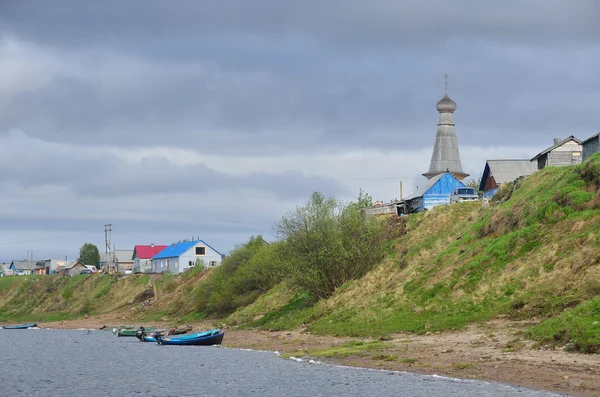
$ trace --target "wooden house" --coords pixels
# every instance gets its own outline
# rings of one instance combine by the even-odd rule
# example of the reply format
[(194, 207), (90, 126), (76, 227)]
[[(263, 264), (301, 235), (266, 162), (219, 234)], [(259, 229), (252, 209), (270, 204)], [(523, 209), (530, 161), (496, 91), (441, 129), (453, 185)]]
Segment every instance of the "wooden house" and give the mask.
[(220, 265), (223, 257), (223, 255), (202, 240), (190, 241), (175, 243), (166, 248), (153, 257), (152, 264), (153, 272), (160, 273), (168, 271), (174, 274), (182, 273), (193, 268), (199, 263), (203, 263), (206, 268), (211, 268)]
[(427, 181), (422, 187), (417, 189), (406, 197), (404, 199), (406, 206), (406, 213), (413, 213), (431, 209), (438, 205), (450, 204), (450, 195), (454, 189), (466, 186), (451, 173), (447, 172), (435, 176)]
[(65, 276), (72, 276), (80, 274), (82, 270), (88, 269), (85, 265), (78, 261), (65, 261), (62, 265), (58, 266), (54, 273)]
[(583, 154), (582, 157), (582, 161), (585, 161), (594, 154), (600, 151), (600, 132), (588, 138), (582, 142), (582, 150)]
[(9, 269), (13, 271), (15, 275), (30, 275), (35, 274), (35, 270), (37, 269), (37, 261), (21, 260), (15, 260), (11, 262)]
[(480, 183), (479, 190), (483, 192), (483, 198), (491, 198), (493, 195), (502, 184), (514, 181), (518, 178), (530, 175), (537, 170), (537, 164), (527, 159), (516, 159), (512, 160), (487, 160)]
[(559, 138), (555, 138), (554, 145), (546, 149), (530, 160), (533, 162), (537, 162), (537, 169), (542, 169), (548, 166), (566, 166), (578, 164), (582, 162), (582, 142), (578, 139), (571, 135), (567, 138), (561, 141)]
[(163, 245), (156, 245), (153, 244), (149, 245), (138, 245), (134, 246), (133, 255), (133, 273), (152, 273), (152, 258), (159, 253), (169, 246)]

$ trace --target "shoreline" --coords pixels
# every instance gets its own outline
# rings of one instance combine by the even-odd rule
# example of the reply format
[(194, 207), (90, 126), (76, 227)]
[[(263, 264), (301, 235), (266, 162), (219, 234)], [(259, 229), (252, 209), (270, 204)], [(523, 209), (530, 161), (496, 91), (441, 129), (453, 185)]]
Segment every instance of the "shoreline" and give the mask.
[[(393, 335), (384, 340), (320, 335), (313, 335), (303, 330), (285, 331), (269, 331), (240, 329), (223, 324), (226, 335), (222, 346), (227, 347), (278, 352), (283, 358), (296, 357), (306, 361), (313, 360), (328, 364), (380, 370), (397, 371), (427, 375), (436, 375), (451, 378), (494, 382), (540, 390), (563, 393), (574, 396), (589, 396), (600, 397), (600, 356), (566, 352), (562, 350), (540, 350), (532, 348), (532, 342), (519, 338), (528, 323), (499, 319), (480, 324), (473, 324), (464, 330), (444, 333), (428, 333), (424, 335), (404, 334)], [(105, 317), (92, 317), (85, 319), (43, 323), (37, 325), (41, 328), (68, 329), (98, 329), (105, 325), (110, 328), (118, 324), (140, 324), (139, 321)], [(214, 322), (205, 321), (191, 324), (195, 330), (213, 328)], [(164, 327), (172, 326), (167, 322), (147, 322), (143, 324)], [(359, 344), (355, 351), (347, 345)], [(363, 347), (361, 341), (367, 342)]]

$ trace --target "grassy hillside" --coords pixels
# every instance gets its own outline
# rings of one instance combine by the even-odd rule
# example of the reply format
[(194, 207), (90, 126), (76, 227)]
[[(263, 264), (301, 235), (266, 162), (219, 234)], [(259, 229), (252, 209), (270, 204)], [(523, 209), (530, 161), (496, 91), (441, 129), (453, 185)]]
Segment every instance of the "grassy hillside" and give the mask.
[(140, 275), (81, 275), (72, 277), (54, 276), (17, 276), (0, 278), (0, 321), (32, 321), (41, 322), (67, 320), (82, 317), (108, 314), (112, 317), (119, 316), (126, 320), (143, 319), (148, 321), (166, 319), (176, 322), (194, 319), (203, 316), (194, 312), (194, 303), (192, 291), (204, 274), (195, 271), (178, 277), (167, 274), (158, 276)]
[[(403, 331), (419, 333), (460, 328), (471, 322), (487, 320), (499, 315), (506, 315), (512, 318), (546, 320), (529, 332), (529, 336), (546, 343), (567, 343), (577, 351), (600, 352), (600, 240), (600, 156), (594, 156), (591, 161), (579, 166), (546, 169), (505, 188), (499, 195), (503, 201), (484, 209), (480, 203), (459, 203), (396, 220), (405, 235), (396, 239), (383, 263), (360, 280), (349, 282), (337, 290), (333, 296), (312, 306), (305, 296), (290, 293), (284, 305), (274, 308), (265, 304), (269, 295), (232, 315), (230, 321), (274, 329), (288, 328), (303, 324), (312, 332), (355, 336), (380, 335)], [(271, 293), (275, 302), (283, 301), (278, 290)]]
[(118, 312), (123, 318), (185, 322), (228, 311), (227, 323), (274, 330), (303, 327), (314, 333), (356, 336), (381, 336), (405, 331), (419, 333), (459, 329), (472, 322), (484, 321), (501, 315), (514, 319), (534, 319), (540, 322), (526, 333), (543, 344), (559, 344), (576, 351), (600, 352), (600, 154), (589, 161), (579, 166), (546, 169), (504, 187), (492, 204), (484, 208), (481, 203), (458, 203), (407, 217), (389, 219), (384, 243), (385, 259), (365, 276), (345, 283), (326, 299), (317, 300), (314, 295), (292, 288), (290, 278), (275, 270), (285, 269), (284, 243), (268, 244), (254, 238), (231, 255), (221, 268), (205, 273), (192, 272), (184, 275), (138, 276), (16, 277), (0, 278), (0, 321), (22, 319), (38, 321)]

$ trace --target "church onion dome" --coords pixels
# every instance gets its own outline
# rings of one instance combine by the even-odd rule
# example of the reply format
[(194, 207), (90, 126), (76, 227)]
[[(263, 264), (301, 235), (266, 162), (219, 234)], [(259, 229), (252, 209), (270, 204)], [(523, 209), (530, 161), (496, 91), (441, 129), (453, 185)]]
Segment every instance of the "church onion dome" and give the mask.
[(448, 94), (446, 93), (442, 99), (437, 103), (436, 108), (440, 113), (453, 113), (457, 108), (457, 106), (455, 102), (449, 98)]

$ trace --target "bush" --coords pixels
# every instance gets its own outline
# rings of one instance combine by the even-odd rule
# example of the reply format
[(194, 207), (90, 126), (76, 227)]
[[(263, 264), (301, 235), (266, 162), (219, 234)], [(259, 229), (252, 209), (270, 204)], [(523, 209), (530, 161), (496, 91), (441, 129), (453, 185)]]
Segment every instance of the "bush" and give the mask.
[(262, 236), (250, 238), (248, 242), (232, 251), (229, 256), (225, 258), (221, 265), (212, 272), (209, 277), (198, 286), (196, 297), (197, 310), (207, 313), (220, 314), (230, 313), (239, 307), (247, 305), (255, 301), (258, 296), (272, 288), (283, 279), (285, 274), (280, 256), (281, 248), (281, 243), (267, 244)]
[(289, 270), (292, 284), (311, 293), (317, 299), (329, 297), (339, 287), (348, 281), (359, 278), (365, 274), (383, 259), (385, 253), (381, 243), (384, 232), (383, 223), (374, 217), (365, 216), (360, 209), (371, 199), (361, 193), (357, 203), (344, 203), (332, 197), (326, 199), (321, 193), (315, 192), (305, 207), (299, 207), (285, 215), (277, 226), (278, 235), (284, 240), (283, 254)]

